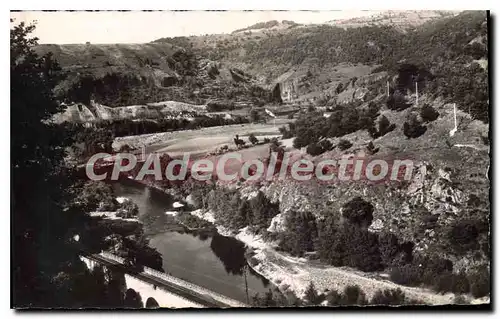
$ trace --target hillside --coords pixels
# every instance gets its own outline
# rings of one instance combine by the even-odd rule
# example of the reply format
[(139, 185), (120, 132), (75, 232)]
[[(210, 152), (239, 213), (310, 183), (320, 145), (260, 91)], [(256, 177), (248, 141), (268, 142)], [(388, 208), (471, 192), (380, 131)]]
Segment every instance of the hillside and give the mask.
[(246, 103), (263, 104), (271, 100), (270, 91), (258, 86), (252, 76), (236, 68), (198, 56), (183, 48), (167, 43), (150, 43), (146, 44), (123, 44), (95, 45), (91, 44), (59, 45), (39, 45), (36, 50), (41, 53), (51, 52), (61, 66), (67, 78), (57, 86), (56, 93), (60, 98), (70, 103), (77, 102), (89, 105), (91, 100), (112, 107), (131, 105), (142, 105), (170, 100), (195, 104), (204, 104), (215, 101), (223, 104), (238, 103)]
[(325, 23), (344, 28), (356, 28), (364, 26), (371, 26), (375, 25), (377, 26), (388, 25), (396, 28), (402, 31), (410, 30), (427, 22), (456, 14), (459, 12), (445, 11), (440, 11), (421, 10), (417, 11), (387, 11), (377, 14), (365, 17), (337, 20), (332, 20)]
[[(349, 65), (381, 66), (375, 71), (387, 71), (389, 79), (396, 75), (401, 62), (415, 64), (422, 73), (430, 73), (427, 82), (427, 88), (435, 93), (457, 103), (464, 111), (466, 104), (469, 112), (469, 105), (478, 103), (484, 105), (487, 101), (487, 80), (484, 61), (487, 57), (487, 25), (485, 12), (465, 12), (460, 13), (432, 12), (419, 13), (420, 19), (415, 20), (413, 12), (397, 13), (416, 28), (402, 30), (382, 16), (383, 23), (360, 23), (359, 27), (345, 28), (332, 25), (307, 25), (291, 28), (273, 28), (277, 22), (256, 25), (269, 27), (259, 32), (250, 32), (257, 27), (251, 25), (248, 31), (234, 33), (230, 35), (211, 35), (200, 37), (159, 38), (155, 43), (170, 43), (188, 48), (197, 54), (234, 66), (254, 76), (257, 82), (271, 89), (278, 83), (284, 84), (280, 87), (281, 98), (287, 100), (290, 87), (302, 87), (291, 94), (301, 96), (313, 93), (311, 97), (328, 96), (336, 89), (339, 83), (348, 83), (356, 74), (344, 76), (341, 81), (335, 81), (335, 74), (338, 64)], [(477, 111), (476, 117), (486, 119), (480, 105), (470, 107)], [(467, 96), (477, 95), (476, 100)], [(464, 79), (464, 74), (470, 74), (468, 78)], [(295, 82), (292, 86), (291, 79)]]

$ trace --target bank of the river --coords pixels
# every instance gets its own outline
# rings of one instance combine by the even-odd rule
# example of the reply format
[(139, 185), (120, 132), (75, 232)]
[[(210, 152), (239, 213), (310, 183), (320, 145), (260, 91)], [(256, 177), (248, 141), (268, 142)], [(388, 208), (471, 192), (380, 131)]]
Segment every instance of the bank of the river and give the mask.
[[(264, 241), (261, 236), (255, 235), (244, 228), (235, 233), (228, 230), (221, 226), (217, 226), (218, 232), (225, 236), (231, 236), (244, 243), (253, 250), (254, 254), (248, 261), (253, 270), (269, 280), (283, 291), (290, 289), (298, 296), (302, 297), (309, 283), (313, 282), (319, 292), (335, 289), (340, 291), (349, 285), (359, 285), (369, 298), (379, 289), (395, 289), (400, 288), (408, 298), (419, 300), (427, 304), (453, 304), (454, 294), (439, 294), (427, 289), (403, 286), (380, 278), (379, 274), (365, 273), (345, 267), (338, 268), (324, 265), (314, 264), (304, 258), (294, 257), (276, 250), (276, 244)], [(212, 212), (200, 210), (191, 211), (193, 215), (211, 222), (215, 222)]]

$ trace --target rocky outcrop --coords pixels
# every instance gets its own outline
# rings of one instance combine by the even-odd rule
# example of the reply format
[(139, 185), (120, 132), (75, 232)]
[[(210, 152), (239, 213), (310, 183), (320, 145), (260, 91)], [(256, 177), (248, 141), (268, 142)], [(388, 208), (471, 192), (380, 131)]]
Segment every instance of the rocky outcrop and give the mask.
[(77, 122), (81, 123), (105, 120), (134, 119), (180, 118), (178, 117), (189, 118), (197, 114), (202, 114), (206, 113), (206, 105), (197, 105), (173, 101), (167, 101), (155, 103), (149, 103), (145, 105), (137, 105), (118, 107), (113, 108), (91, 101), (89, 106), (80, 103), (67, 106), (66, 111), (54, 115), (53, 121), (57, 123), (68, 122)]

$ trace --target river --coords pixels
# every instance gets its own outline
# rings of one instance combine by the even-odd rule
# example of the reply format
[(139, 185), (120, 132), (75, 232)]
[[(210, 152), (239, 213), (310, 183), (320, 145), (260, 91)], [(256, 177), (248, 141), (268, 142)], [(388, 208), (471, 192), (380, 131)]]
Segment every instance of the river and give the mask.
[(170, 274), (240, 301), (247, 302), (246, 285), (248, 289), (248, 296), (250, 300), (257, 293), (267, 292), (271, 285), (266, 279), (254, 272), (248, 266), (245, 277), (246, 260), (244, 256), (245, 250), (244, 244), (236, 239), (209, 232), (188, 232), (181, 226), (175, 223), (174, 218), (164, 213), (172, 209), (173, 200), (171, 196), (160, 191), (134, 182), (125, 181), (113, 184), (116, 196), (130, 198), (139, 206), (139, 218), (144, 226), (144, 232), (150, 241), (149, 245), (157, 250), (163, 257), (163, 269)]

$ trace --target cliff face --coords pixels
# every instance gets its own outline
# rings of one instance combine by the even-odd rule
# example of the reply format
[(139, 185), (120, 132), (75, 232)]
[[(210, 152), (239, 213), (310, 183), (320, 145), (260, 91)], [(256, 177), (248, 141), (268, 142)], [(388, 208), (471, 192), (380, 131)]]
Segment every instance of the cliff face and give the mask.
[(77, 122), (81, 123), (88, 122), (94, 122), (104, 120), (137, 119), (177, 118), (180, 117), (188, 118), (198, 114), (202, 114), (206, 113), (206, 105), (197, 105), (173, 101), (167, 101), (155, 103), (149, 103), (145, 105), (138, 105), (118, 107), (113, 108), (91, 101), (89, 106), (79, 103), (67, 106), (67, 108), (64, 112), (54, 115), (53, 121), (57, 123), (66, 122)]
[(360, 64), (341, 63), (334, 65), (330, 65), (320, 68), (314, 65), (314, 60), (302, 66), (284, 73), (273, 82), (274, 89), (279, 92), (281, 100), (286, 103), (291, 103), (304, 101), (308, 101), (317, 104), (318, 100), (326, 102), (329, 101), (334, 104), (341, 104), (350, 103), (358, 100), (363, 101), (365, 96), (371, 89), (373, 85), (388, 78), (388, 74), (384, 71), (375, 73), (371, 73), (376, 66), (371, 66)]

